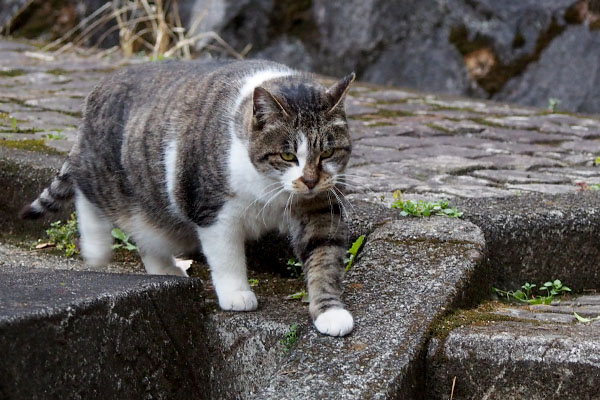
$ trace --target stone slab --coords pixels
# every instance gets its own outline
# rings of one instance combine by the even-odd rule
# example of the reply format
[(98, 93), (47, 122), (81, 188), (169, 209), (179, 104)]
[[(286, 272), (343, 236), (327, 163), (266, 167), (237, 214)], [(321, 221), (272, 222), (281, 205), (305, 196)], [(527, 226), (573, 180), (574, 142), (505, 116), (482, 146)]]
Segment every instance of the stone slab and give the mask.
[(200, 361), (207, 355), (201, 336), (202, 331), (196, 327), (203, 318), (202, 288), (198, 281), (164, 277), (125, 275), (19, 268), (14, 269), (4, 266), (0, 270), (0, 368), (0, 397), (13, 399), (72, 398), (128, 398), (150, 396), (161, 398), (188, 397), (204, 398), (207, 392), (206, 368)]
[(490, 273), (491, 282), (505, 288), (518, 288), (525, 282), (545, 282), (551, 279), (559, 279), (576, 291), (600, 288), (600, 271), (597, 267), (600, 256), (600, 212), (600, 192), (590, 191), (551, 196), (535, 195), (524, 195), (501, 198), (473, 199), (464, 200), (457, 198), (453, 201), (464, 213), (464, 218), (483, 229), (488, 247), (489, 264), (493, 267)]
[(418, 398), (423, 389), (421, 375), (423, 366), (419, 359), (429, 324), (449, 305), (457, 299), (472, 275), (482, 261), (485, 249), (483, 236), (478, 228), (464, 221), (437, 217), (429, 219), (404, 219), (387, 223), (371, 233), (357, 262), (346, 276), (346, 297), (349, 309), (354, 313), (356, 328), (350, 336), (335, 341), (309, 330), (301, 339), (268, 385), (257, 397), (268, 399), (349, 399), (368, 398), (373, 399)]
[(428, 399), (448, 399), (455, 378), (454, 399), (520, 399), (525, 398), (534, 400), (567, 398), (580, 399), (597, 399), (600, 385), (600, 331), (598, 325), (515, 322), (490, 322), (490, 323), (459, 328), (451, 332), (443, 343), (435, 340), (431, 343), (428, 357)]

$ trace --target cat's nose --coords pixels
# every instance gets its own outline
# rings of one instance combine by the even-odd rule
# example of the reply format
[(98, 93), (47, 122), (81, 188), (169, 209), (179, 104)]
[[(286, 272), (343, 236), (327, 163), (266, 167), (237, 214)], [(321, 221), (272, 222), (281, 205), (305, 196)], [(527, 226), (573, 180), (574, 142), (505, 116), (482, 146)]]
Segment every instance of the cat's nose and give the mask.
[(303, 176), (299, 179), (310, 189), (313, 189), (317, 184), (319, 180), (319, 178), (317, 177), (308, 178)]

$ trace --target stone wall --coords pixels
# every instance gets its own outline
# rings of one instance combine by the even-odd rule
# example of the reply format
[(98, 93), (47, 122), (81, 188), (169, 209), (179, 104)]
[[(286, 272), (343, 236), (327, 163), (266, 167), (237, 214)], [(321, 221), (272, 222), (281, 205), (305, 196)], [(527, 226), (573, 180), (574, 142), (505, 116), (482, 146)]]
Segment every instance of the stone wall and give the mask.
[[(362, 80), (435, 92), (467, 95), (545, 107), (554, 102), (559, 110), (592, 113), (600, 111), (600, 98), (593, 92), (600, 82), (600, 1), (596, 0), (406, 0), (399, 2), (380, 0), (180, 0), (179, 5), (187, 27), (199, 19), (198, 31), (216, 31), (238, 51), (251, 44), (249, 56), (272, 59), (303, 69), (330, 75), (340, 76), (354, 70)], [(88, 14), (94, 0), (78, 0), (89, 7), (77, 8)], [(1, 11), (18, 0), (0, 0)]]

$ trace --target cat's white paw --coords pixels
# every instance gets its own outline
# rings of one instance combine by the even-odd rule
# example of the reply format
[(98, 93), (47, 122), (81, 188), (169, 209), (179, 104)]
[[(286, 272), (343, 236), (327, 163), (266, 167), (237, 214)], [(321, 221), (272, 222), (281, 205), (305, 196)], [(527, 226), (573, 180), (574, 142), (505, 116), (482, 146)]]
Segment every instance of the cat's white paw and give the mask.
[(332, 308), (322, 313), (315, 319), (314, 324), (318, 331), (321, 333), (333, 336), (344, 336), (351, 332), (353, 329), (354, 324), (352, 315), (347, 310), (340, 308)]
[(258, 306), (258, 302), (255, 295), (252, 291), (246, 290), (248, 291), (236, 291), (218, 294), (220, 308), (224, 310), (241, 311), (249, 311), (256, 310)]

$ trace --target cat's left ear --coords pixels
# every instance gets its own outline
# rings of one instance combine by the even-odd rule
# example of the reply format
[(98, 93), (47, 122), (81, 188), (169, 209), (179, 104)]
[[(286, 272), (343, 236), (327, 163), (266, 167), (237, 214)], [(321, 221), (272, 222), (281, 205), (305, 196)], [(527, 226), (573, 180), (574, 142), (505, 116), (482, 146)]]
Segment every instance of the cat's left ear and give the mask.
[(253, 95), (253, 114), (256, 120), (263, 122), (271, 116), (278, 116), (289, 117), (289, 113), (284, 107), (281, 100), (279, 99), (263, 87), (255, 87)]
[(353, 72), (343, 78), (328, 89), (327, 88), (326, 94), (328, 98), (331, 105), (328, 110), (327, 113), (333, 112), (336, 108), (342, 104), (346, 94), (351, 84), (355, 80), (356, 74)]

